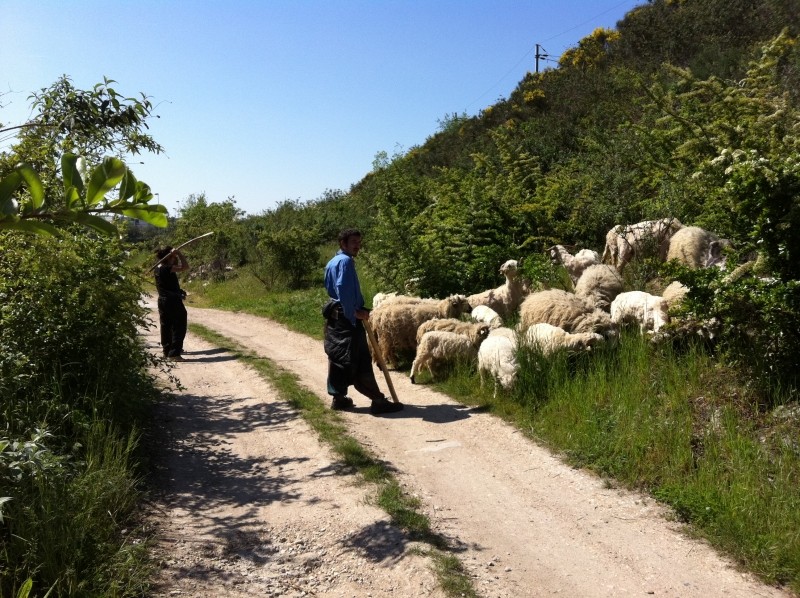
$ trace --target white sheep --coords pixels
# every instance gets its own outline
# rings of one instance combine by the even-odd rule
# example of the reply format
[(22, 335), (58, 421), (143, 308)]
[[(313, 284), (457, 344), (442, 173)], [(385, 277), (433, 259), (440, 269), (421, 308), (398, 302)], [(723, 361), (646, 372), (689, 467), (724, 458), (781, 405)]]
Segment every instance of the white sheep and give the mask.
[(492, 337), (503, 336), (516, 343), (518, 335), (517, 331), (513, 329), (506, 327), (500, 327), (490, 330), (488, 337)]
[(410, 376), (411, 383), (415, 384), (415, 376), (423, 367), (428, 369), (431, 377), (435, 377), (435, 371), (443, 365), (460, 360), (473, 361), (477, 358), (478, 348), (483, 338), (474, 341), (466, 336), (452, 332), (434, 330), (424, 334), (417, 348), (417, 353), (411, 367)]
[(498, 313), (487, 305), (478, 305), (473, 308), (470, 314), (470, 318), (475, 321), (487, 323), (492, 330), (500, 327), (503, 325), (503, 321)]
[(498, 385), (505, 390), (512, 388), (516, 380), (519, 368), (516, 355), (517, 349), (517, 333), (510, 328), (501, 327), (492, 330), (489, 335), (479, 346), (477, 360), (481, 386), (484, 382), (484, 375), (488, 374), (494, 382), (494, 396), (496, 397)]
[(418, 327), (416, 335), (418, 345), (421, 341), (422, 337), (425, 333), (436, 330), (453, 332), (467, 337), (473, 341), (477, 341), (485, 339), (488, 335), (490, 329), (488, 324), (484, 322), (469, 322), (454, 318), (435, 318), (424, 322)]
[(472, 309), (481, 304), (492, 308), (503, 318), (508, 318), (516, 311), (527, 293), (524, 283), (518, 276), (518, 262), (514, 260), (508, 260), (500, 266), (500, 273), (505, 276), (506, 282), (499, 287), (468, 296), (467, 299)]
[(612, 322), (608, 313), (595, 307), (585, 299), (574, 294), (558, 289), (551, 289), (531, 294), (523, 303), (520, 308), (520, 316), (519, 329), (523, 331), (540, 322), (545, 322), (571, 333), (584, 332), (596, 332), (608, 338), (616, 336), (616, 325)]
[(669, 322), (668, 303), (661, 297), (641, 291), (630, 291), (619, 294), (611, 304), (611, 320), (618, 325), (629, 323), (634, 323), (638, 325), (641, 333), (658, 333), (662, 326)]
[(704, 268), (712, 266), (724, 267), (725, 259), (722, 250), (728, 242), (720, 239), (715, 234), (696, 226), (687, 226), (677, 231), (670, 240), (666, 260), (675, 260), (688, 267), (694, 269)]
[(417, 330), (422, 323), (433, 318), (456, 318), (470, 311), (469, 303), (463, 295), (454, 295), (444, 299), (420, 299), (416, 301), (403, 301), (398, 298), (385, 301), (372, 311), (369, 320), (375, 333), (377, 344), (376, 351), (380, 352), (386, 366), (396, 367), (402, 354), (413, 354), (417, 344), (416, 337)]
[(528, 345), (537, 347), (545, 357), (563, 349), (569, 352), (580, 352), (589, 350), (603, 341), (603, 336), (595, 332), (569, 333), (561, 328), (541, 321), (526, 329), (524, 336), (524, 342)]
[(623, 291), (623, 280), (617, 269), (605, 264), (598, 264), (587, 267), (575, 285), (575, 294), (587, 300), (597, 308), (608, 311), (614, 298)]
[(663, 218), (658, 220), (645, 221), (630, 225), (616, 225), (606, 234), (606, 242), (602, 258), (602, 263), (609, 263), (621, 271), (633, 258), (654, 253), (661, 259), (665, 259), (670, 239), (683, 226), (676, 218)]
[(583, 249), (579, 251), (574, 255), (570, 254), (563, 245), (555, 245), (549, 249), (550, 256), (553, 263), (563, 265), (567, 271), (574, 285), (576, 284), (584, 270), (590, 266), (601, 263), (600, 256), (596, 251), (588, 249)]

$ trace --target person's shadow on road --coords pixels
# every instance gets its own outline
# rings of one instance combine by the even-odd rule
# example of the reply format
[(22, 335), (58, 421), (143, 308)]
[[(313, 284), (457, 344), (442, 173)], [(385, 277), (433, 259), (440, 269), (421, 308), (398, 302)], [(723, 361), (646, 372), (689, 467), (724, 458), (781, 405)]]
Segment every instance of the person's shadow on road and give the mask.
[[(375, 414), (374, 417), (384, 417), (392, 419), (409, 419), (413, 418), (434, 423), (449, 423), (462, 420), (469, 418), (472, 414), (483, 410), (479, 407), (472, 407), (460, 405), (447, 404), (431, 405), (415, 405), (404, 403), (404, 408), (402, 411), (385, 414)], [(358, 413), (370, 414), (369, 407), (357, 407), (351, 411)]]
[(185, 362), (198, 363), (211, 363), (235, 360), (237, 358), (230, 354), (226, 349), (220, 348), (194, 351), (184, 351), (182, 354)]

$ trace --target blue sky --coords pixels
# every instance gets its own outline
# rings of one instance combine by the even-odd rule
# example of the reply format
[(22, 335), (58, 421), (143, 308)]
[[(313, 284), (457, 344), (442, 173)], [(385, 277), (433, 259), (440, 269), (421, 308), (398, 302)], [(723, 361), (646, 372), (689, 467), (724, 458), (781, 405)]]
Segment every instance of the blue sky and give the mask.
[(249, 214), (257, 214), (285, 200), (315, 201), (328, 189), (347, 190), (371, 170), (377, 152), (405, 152), (437, 131), (439, 121), (452, 113), (472, 115), (508, 95), (527, 72), (535, 70), (535, 47), (538, 42), (554, 60), (597, 27), (613, 28), (625, 13), (645, 0), (326, 0), (181, 0), (2, 0), (0, 14), (0, 124), (21, 124), (29, 114), (28, 95), (67, 74), (78, 88), (88, 88), (108, 77), (116, 80), (116, 90), (129, 96), (144, 92), (153, 99), (159, 119), (151, 121), (151, 133), (167, 152), (161, 155), (146, 155), (128, 161), (136, 177), (147, 183), (172, 213), (191, 194), (205, 193), (210, 202), (219, 202), (231, 197)]

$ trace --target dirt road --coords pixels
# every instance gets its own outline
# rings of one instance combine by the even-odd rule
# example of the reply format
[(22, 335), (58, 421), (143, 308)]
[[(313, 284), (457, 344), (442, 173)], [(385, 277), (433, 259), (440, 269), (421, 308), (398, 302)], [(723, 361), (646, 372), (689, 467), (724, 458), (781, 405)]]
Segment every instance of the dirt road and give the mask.
[[(368, 504), (369, 489), (357, 485), (355, 477), (338, 475), (334, 458), (297, 415), (278, 400), (269, 385), (220, 350), (190, 335), (186, 341), (187, 360), (174, 369), (186, 390), (162, 409), (164, 447), (161, 497), (157, 497), (164, 567), (158, 580), (157, 595), (394, 596), (440, 596), (426, 559), (417, 554), (403, 534), (391, 528), (383, 512)], [(659, 596), (678, 597), (786, 597), (790, 595), (745, 575), (701, 542), (688, 538), (662, 507), (642, 495), (611, 488), (592, 475), (571, 468), (493, 416), (464, 407), (421, 385), (411, 385), (405, 375), (394, 373), (392, 379), (406, 410), (379, 418), (368, 414), (368, 400), (354, 392), (357, 410), (343, 414), (352, 435), (395, 468), (402, 486), (421, 499), (436, 531), (449, 538), (482, 597), (552, 596), (587, 597)], [(297, 374), (303, 384), (327, 401), (325, 390), (326, 359), (320, 342), (292, 332), (271, 321), (248, 315), (214, 310), (189, 309), (189, 317)], [(155, 328), (147, 339), (156, 350)]]

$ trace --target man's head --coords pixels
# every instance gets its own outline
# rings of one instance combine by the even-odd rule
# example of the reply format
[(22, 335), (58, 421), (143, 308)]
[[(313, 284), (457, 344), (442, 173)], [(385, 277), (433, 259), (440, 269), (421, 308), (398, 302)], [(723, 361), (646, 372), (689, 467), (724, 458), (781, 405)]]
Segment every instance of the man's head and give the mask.
[(344, 252), (353, 257), (356, 257), (361, 248), (362, 233), (356, 229), (344, 229), (339, 234), (338, 239), (340, 247)]
[(172, 254), (173, 248), (170, 246), (165, 246), (167, 247), (160, 248), (155, 251), (156, 256), (158, 261), (167, 266), (171, 266), (176, 264), (177, 260), (176, 255)]

